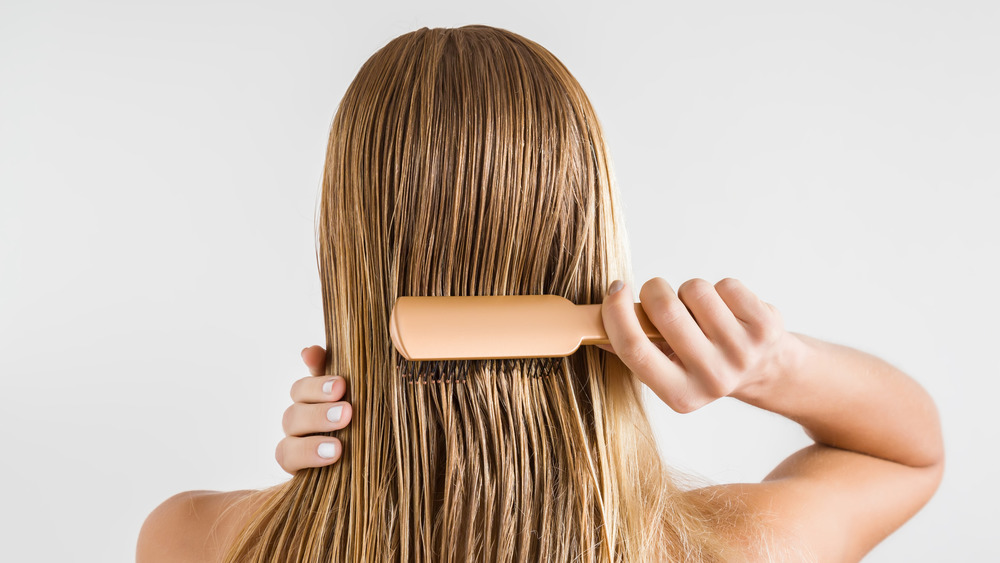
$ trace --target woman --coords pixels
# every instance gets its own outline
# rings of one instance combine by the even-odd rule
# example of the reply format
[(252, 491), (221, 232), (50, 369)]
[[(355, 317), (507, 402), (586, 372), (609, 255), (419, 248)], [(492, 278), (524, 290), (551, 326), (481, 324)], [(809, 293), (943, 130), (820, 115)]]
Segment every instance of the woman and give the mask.
[[(642, 334), (632, 306), (627, 245), (611, 165), (597, 118), (578, 83), (558, 60), (541, 46), (505, 30), (470, 25), (459, 29), (422, 29), (396, 38), (366, 61), (345, 95), (331, 128), (319, 221), (319, 254), (327, 343), (302, 354), (317, 376), (296, 383), (277, 456), (295, 478), (265, 491), (187, 492), (167, 500), (149, 516), (139, 537), (138, 561), (470, 561), (667, 561), (856, 561), (922, 507), (938, 487), (943, 465), (941, 433), (934, 403), (916, 382), (871, 355), (785, 331), (780, 314), (735, 280), (685, 282), (676, 292), (660, 277), (644, 283), (637, 297), (667, 343), (657, 347)], [(556, 293), (576, 303), (600, 303), (611, 346), (581, 348), (550, 375), (532, 378), (519, 366), (481, 362), (461, 382), (416, 382), (399, 375), (386, 321), (396, 297), (407, 295), (497, 295)], [(799, 421), (816, 443), (790, 456), (760, 483), (684, 489), (662, 464), (640, 398), (642, 383), (678, 412), (689, 412), (726, 395)]]

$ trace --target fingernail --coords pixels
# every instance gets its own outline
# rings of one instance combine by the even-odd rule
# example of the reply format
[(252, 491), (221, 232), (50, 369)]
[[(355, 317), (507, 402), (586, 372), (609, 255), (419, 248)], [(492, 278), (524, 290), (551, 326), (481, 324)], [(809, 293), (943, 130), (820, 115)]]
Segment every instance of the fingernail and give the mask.
[(321, 457), (327, 459), (334, 458), (337, 454), (338, 447), (336, 442), (324, 442), (319, 445), (317, 449), (317, 454)]
[(332, 388), (334, 383), (334, 379), (330, 379), (322, 385), (322, 390), (325, 394), (329, 394), (332, 392)]
[(300, 358), (301, 356), (304, 360), (304, 355), (306, 351), (307, 349), (308, 351), (308, 347), (305, 348), (304, 347), (300, 353)]
[(615, 280), (610, 286), (608, 291), (608, 295), (613, 295), (620, 290), (625, 284), (620, 280)]
[(343, 405), (338, 405), (330, 408), (327, 413), (327, 417), (330, 422), (336, 423), (340, 421), (342, 415)]

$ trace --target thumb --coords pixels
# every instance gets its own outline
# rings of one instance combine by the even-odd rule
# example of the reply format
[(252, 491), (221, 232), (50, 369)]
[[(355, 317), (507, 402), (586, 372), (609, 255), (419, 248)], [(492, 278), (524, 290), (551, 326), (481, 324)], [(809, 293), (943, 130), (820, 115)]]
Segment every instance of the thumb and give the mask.
[(301, 355), (303, 361), (312, 375), (317, 376), (324, 375), (325, 363), (326, 355), (325, 350), (322, 346), (314, 345), (303, 350)]

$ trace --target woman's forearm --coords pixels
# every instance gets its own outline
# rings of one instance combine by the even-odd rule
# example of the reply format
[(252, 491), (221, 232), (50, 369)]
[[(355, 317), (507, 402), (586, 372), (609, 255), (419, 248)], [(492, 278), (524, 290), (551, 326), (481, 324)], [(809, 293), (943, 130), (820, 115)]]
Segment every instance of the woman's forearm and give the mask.
[(800, 334), (789, 333), (785, 352), (765, 379), (733, 395), (742, 401), (782, 415), (801, 424), (812, 439), (820, 443), (915, 467), (933, 466), (943, 461), (943, 443), (937, 409), (927, 392), (913, 379), (879, 358), (851, 348), (826, 342)]

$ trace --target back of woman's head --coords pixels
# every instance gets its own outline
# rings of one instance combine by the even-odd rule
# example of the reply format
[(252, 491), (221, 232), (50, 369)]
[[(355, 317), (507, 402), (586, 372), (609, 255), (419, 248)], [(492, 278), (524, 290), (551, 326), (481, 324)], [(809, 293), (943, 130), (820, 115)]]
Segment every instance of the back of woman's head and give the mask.
[(483, 26), (420, 30), (393, 39), (364, 64), (342, 100), (331, 129), (319, 217), (319, 257), (330, 372), (347, 378), (354, 415), (350, 427), (338, 434), (344, 445), (343, 458), (334, 466), (305, 470), (274, 490), (233, 547), (230, 561), (631, 560), (705, 559), (714, 547), (710, 523), (673, 487), (659, 459), (634, 378), (614, 356), (594, 347), (582, 347), (549, 376), (534, 377), (518, 362), (476, 362), (461, 382), (412, 381), (400, 373), (386, 323), (397, 296), (555, 294), (579, 303), (599, 303), (610, 280), (629, 277), (627, 248), (608, 154), (595, 113), (581, 87), (561, 63), (544, 48), (509, 31)]

